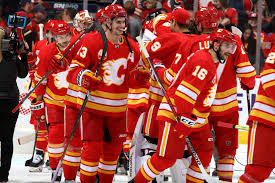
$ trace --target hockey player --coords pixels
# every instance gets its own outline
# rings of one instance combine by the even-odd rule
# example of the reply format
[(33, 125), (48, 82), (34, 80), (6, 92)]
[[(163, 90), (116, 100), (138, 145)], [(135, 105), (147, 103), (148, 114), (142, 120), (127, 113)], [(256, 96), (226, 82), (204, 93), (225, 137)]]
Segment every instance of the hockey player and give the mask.
[(275, 47), (273, 46), (265, 62), (265, 65), (261, 73), (260, 84), (258, 92), (256, 97), (256, 101), (254, 104), (247, 123), (249, 126), (249, 136), (247, 154), (247, 163), (244, 174), (240, 178), (238, 182), (241, 183), (245, 183), (264, 182), (269, 176), (272, 171), (275, 167), (275, 161), (274, 146), (271, 144), (275, 138), (275, 124), (274, 126), (275, 118), (275, 85), (274, 81), (275, 69)]
[[(52, 30), (52, 32), (55, 38), (56, 42), (50, 44), (41, 49), (38, 58), (38, 68), (35, 74), (35, 78), (37, 83), (51, 68), (52, 71), (48, 77), (39, 86), (36, 91), (37, 98), (32, 101), (32, 107), (36, 116), (44, 120), (46, 115), (46, 120), (49, 124), (48, 145), (48, 149), (50, 164), (53, 173), (54, 173), (60, 158), (64, 149), (64, 105), (63, 100), (67, 90), (68, 84), (66, 80), (67, 73), (66, 68), (67, 69), (70, 63), (65, 59), (63, 61), (63, 70), (56, 66), (56, 62), (51, 58), (57, 55), (61, 55), (63, 50), (67, 47), (70, 42), (71, 36), (71, 29), (69, 25), (63, 21), (55, 21)], [(61, 181), (61, 170), (58, 174), (57, 181)]]
[[(81, 182), (86, 183), (94, 182), (97, 174), (100, 182), (112, 182), (113, 177), (116, 169), (117, 159), (120, 153), (122, 147), (122, 143), (125, 139), (125, 125), (126, 105), (129, 86), (128, 85), (130, 71), (134, 69), (140, 58), (139, 50), (137, 45), (133, 40), (129, 40), (132, 52), (130, 52), (125, 39), (122, 35), (126, 25), (126, 12), (120, 5), (108, 5), (103, 12), (103, 17), (107, 28), (106, 35), (108, 39), (108, 46), (107, 53), (103, 58), (102, 66), (99, 70), (97, 78), (94, 74), (102, 57), (103, 46), (100, 34), (88, 35), (86, 36), (78, 53), (72, 62), (69, 73), (67, 78), (72, 85), (81, 86), (81, 95), (77, 100), (74, 94), (75, 91), (68, 89), (68, 105), (74, 105), (80, 108), (83, 102), (84, 97), (88, 90), (91, 91), (87, 104), (81, 118), (81, 135), (83, 142), (83, 146), (81, 154), (80, 175)], [(68, 117), (72, 118), (78, 115), (71, 113)], [(103, 141), (104, 135), (110, 138)]]
[(93, 17), (92, 16), (88, 11), (89, 10), (84, 10), (80, 11), (75, 15), (73, 25), (74, 27), (72, 31), (73, 36), (78, 35), (76, 34), (82, 33), (91, 25), (93, 21)]
[[(48, 134), (46, 126), (46, 121), (45, 121), (41, 123), (40, 124), (38, 130), (36, 146), (36, 151), (34, 155), (33, 159), (27, 160), (25, 164), (27, 166), (31, 166), (30, 170), (31, 172), (38, 171), (42, 171), (42, 167), (44, 163), (44, 154), (45, 154), (48, 142)], [(30, 76), (30, 80), (29, 85), (32, 85), (34, 77), (34, 73), (36, 72), (37, 68), (37, 60), (40, 50), (47, 45), (53, 42), (53, 36), (51, 30), (54, 24), (54, 20), (50, 20), (45, 24), (44, 29), (44, 31), (46, 39), (41, 40), (36, 43), (33, 48), (33, 57), (35, 58), (33, 62), (30, 67), (32, 70), (29, 72)], [(34, 113), (32, 113), (31, 116), (30, 123), (34, 125), (34, 129), (37, 129), (38, 122)], [(33, 97), (36, 98), (35, 94)]]
[[(211, 160), (211, 156), (205, 156), (204, 152), (197, 151), (200, 148), (205, 148), (201, 146), (213, 146), (213, 142), (207, 142), (205, 136), (201, 136), (200, 132), (208, 128), (207, 116), (209, 115), (211, 106), (216, 92), (217, 84), (217, 70), (223, 63), (221, 60), (225, 59), (234, 52), (236, 46), (233, 34), (223, 29), (218, 29), (211, 34), (212, 41), (210, 50), (201, 50), (191, 55), (186, 63), (178, 74), (176, 79), (167, 92), (177, 112), (177, 116), (180, 116), (180, 121), (177, 123), (174, 115), (165, 98), (163, 100), (160, 106), (157, 119), (160, 120), (159, 139), (156, 153), (143, 164), (135, 178), (135, 182), (149, 182), (161, 172), (170, 167), (176, 162), (176, 159), (182, 158), (186, 142), (184, 136), (191, 136), (196, 137), (196, 142), (200, 142), (200, 146), (196, 146), (196, 151), (202, 162), (203, 166), (207, 168)], [(197, 171), (192, 171), (189, 167), (187, 174), (186, 182), (203, 182), (204, 179), (202, 175), (198, 178), (187, 178), (201, 172), (194, 160), (191, 165)]]
[(234, 158), (238, 147), (238, 131), (233, 129), (227, 129), (217, 126), (217, 122), (221, 121), (232, 124), (238, 124), (239, 119), (237, 95), (237, 84), (236, 77), (240, 78), (241, 86), (246, 91), (254, 88), (255, 83), (255, 79), (256, 73), (254, 67), (251, 65), (242, 45), (241, 40), (238, 36), (234, 35), (237, 42), (237, 46), (236, 50), (234, 54), (229, 56), (221, 73), (218, 82), (218, 86), (217, 91), (214, 102), (211, 107), (211, 112), (209, 116), (209, 123), (214, 130), (216, 139), (215, 144), (218, 153), (217, 170), (217, 175), (219, 176), (219, 180), (230, 182), (232, 182), (234, 162)]

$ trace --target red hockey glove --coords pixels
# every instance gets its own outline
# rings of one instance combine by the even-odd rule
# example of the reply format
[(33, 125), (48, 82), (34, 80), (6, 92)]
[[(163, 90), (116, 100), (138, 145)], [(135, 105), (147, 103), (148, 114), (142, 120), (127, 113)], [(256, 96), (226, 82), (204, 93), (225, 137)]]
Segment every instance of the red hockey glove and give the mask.
[(101, 82), (102, 79), (97, 77), (95, 77), (93, 72), (87, 69), (83, 69), (85, 70), (80, 71), (77, 77), (77, 84), (82, 87), (90, 91), (94, 91)]
[[(155, 59), (154, 60), (154, 65), (153, 65), (155, 69), (157, 72), (157, 74), (159, 70), (162, 69), (166, 68), (163, 63), (160, 62), (162, 61)], [(151, 78), (154, 80), (156, 80), (153, 72), (152, 68), (150, 68)]]
[(188, 136), (191, 133), (192, 129), (196, 124), (197, 123), (193, 120), (183, 116), (181, 116), (180, 121), (176, 124), (175, 129), (180, 135)]
[(31, 103), (31, 104), (30, 108), (34, 116), (38, 119), (45, 120), (45, 114), (44, 101), (38, 101), (37, 103), (36, 98), (34, 98)]
[(65, 63), (66, 62), (64, 57), (64, 60), (63, 58), (62, 65), (61, 64), (60, 58), (61, 60), (61, 55), (59, 54), (57, 55), (55, 55), (50, 59), (49, 64), (49, 69), (50, 69), (55, 73), (56, 73), (66, 70)]
[(147, 82), (148, 83), (150, 76), (150, 71), (148, 69), (142, 68), (138, 68), (131, 73), (129, 81), (130, 87), (142, 86), (146, 86)]
[(241, 84), (241, 88), (246, 91), (246, 90), (250, 90), (254, 88), (249, 88), (248, 86), (242, 83)]

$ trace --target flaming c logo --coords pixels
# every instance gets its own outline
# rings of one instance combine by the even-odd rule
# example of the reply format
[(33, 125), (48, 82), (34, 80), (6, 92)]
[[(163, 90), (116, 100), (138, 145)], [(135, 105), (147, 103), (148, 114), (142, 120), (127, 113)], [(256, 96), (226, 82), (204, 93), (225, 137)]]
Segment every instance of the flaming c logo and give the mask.
[(125, 78), (125, 74), (122, 74), (119, 78), (118, 73), (119, 70), (122, 66), (125, 70), (127, 67), (127, 60), (125, 58), (121, 58), (116, 60), (111, 60), (104, 63), (103, 66), (104, 73), (103, 80), (106, 85), (110, 86), (112, 84), (118, 85), (122, 85), (122, 82), (123, 84)]

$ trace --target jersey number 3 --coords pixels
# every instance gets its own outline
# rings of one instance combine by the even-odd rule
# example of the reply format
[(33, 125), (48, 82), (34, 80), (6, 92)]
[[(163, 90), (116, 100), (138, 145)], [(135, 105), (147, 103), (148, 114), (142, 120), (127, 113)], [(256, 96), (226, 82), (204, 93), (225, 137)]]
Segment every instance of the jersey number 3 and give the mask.
[(208, 72), (206, 69), (202, 68), (200, 67), (202, 66), (196, 66), (196, 68), (194, 72), (191, 74), (196, 77), (197, 77), (201, 80), (205, 80), (204, 79), (206, 76)]

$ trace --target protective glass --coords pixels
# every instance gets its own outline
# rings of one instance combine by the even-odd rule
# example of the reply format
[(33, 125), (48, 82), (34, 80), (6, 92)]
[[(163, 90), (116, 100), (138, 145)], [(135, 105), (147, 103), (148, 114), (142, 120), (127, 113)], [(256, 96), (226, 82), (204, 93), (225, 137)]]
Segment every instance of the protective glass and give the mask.
[(222, 51), (227, 52), (231, 54), (234, 54), (236, 50), (237, 46), (236, 44), (231, 43), (223, 41), (221, 41), (221, 48), (220, 46), (221, 50), (224, 50)]

